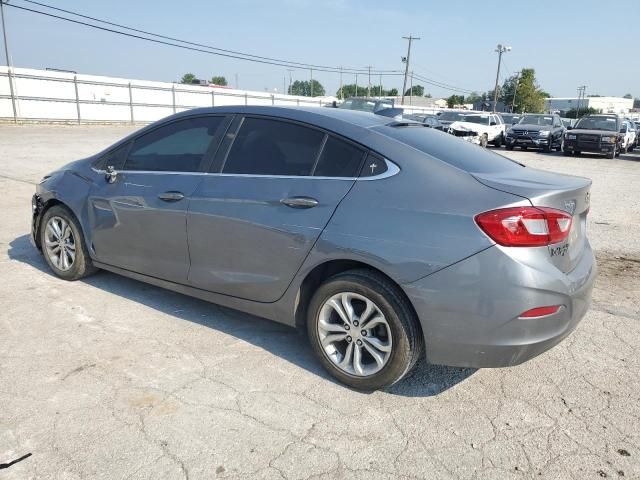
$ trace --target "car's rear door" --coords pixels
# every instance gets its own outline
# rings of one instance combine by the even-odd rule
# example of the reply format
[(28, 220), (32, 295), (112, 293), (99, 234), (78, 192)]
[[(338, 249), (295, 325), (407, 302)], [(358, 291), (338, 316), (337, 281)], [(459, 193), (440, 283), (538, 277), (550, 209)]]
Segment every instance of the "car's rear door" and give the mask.
[(282, 296), (338, 205), (354, 184), (366, 152), (355, 144), (310, 126), (274, 118), (247, 116), (235, 120), (212, 166), (212, 173), (206, 176), (192, 197), (188, 217), (188, 236), (191, 258), (190, 283), (198, 288), (261, 302), (273, 302)]
[(95, 183), (89, 199), (90, 238), (96, 261), (135, 272), (186, 284), (189, 265), (186, 220), (189, 198), (196, 189), (229, 120), (223, 116), (202, 116), (176, 120), (145, 133), (122, 146), (113, 154), (108, 154), (100, 168), (112, 167), (115, 171), (114, 176), (105, 175)]

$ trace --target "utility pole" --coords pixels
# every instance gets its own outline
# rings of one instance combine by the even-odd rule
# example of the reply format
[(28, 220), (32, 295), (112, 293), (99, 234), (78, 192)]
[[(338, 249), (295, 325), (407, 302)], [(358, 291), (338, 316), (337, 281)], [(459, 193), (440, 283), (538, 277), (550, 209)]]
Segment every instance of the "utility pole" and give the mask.
[(408, 74), (409, 70), (410, 57), (412, 41), (415, 40), (420, 40), (420, 37), (413, 37), (410, 33), (409, 37), (401, 37), (408, 40), (408, 48), (407, 55), (404, 59), (405, 65), (405, 69), (403, 87), (401, 102), (402, 105), (404, 105), (404, 98), (406, 89), (407, 79)]
[(496, 111), (498, 92), (498, 86), (502, 55), (503, 53), (511, 51), (511, 47), (502, 45), (503, 44), (498, 44), (495, 51), (499, 54), (498, 64), (495, 84), (494, 95), (493, 109), (493, 113), (497, 112)]
[(382, 74), (380, 74), (379, 77), (379, 97), (382, 97)]
[(238, 78), (238, 73), (235, 73), (235, 88), (238, 89), (239, 89)]
[(313, 97), (313, 70), (311, 67), (310, 72), (310, 96)]
[(355, 95), (357, 98), (358, 94), (358, 73), (355, 73)]
[(367, 66), (368, 70), (368, 82), (367, 93), (367, 97), (370, 97), (371, 81), (371, 65), (369, 65)]
[(343, 101), (344, 100), (343, 87), (343, 81), (342, 70), (342, 66), (340, 66), (340, 97)]
[(14, 123), (17, 123), (17, 112), (15, 95), (13, 85), (13, 81), (11, 67), (8, 44), (7, 39), (7, 33), (4, 15), (4, 4), (5, 0), (0, 0), (0, 15), (2, 23), (2, 27), (4, 40), (4, 46), (7, 66), (8, 78), (10, 89), (10, 93), (12, 104)]
[(578, 103), (576, 113), (576, 119), (578, 119), (580, 115), (580, 110), (582, 106), (582, 100), (584, 100), (585, 99), (586, 85), (583, 85), (578, 87), (577, 92), (578, 90)]
[(515, 102), (517, 90), (519, 83), (520, 78), (520, 74), (519, 72), (516, 76), (515, 84), (514, 89), (513, 99), (512, 100), (511, 113), (514, 113)]

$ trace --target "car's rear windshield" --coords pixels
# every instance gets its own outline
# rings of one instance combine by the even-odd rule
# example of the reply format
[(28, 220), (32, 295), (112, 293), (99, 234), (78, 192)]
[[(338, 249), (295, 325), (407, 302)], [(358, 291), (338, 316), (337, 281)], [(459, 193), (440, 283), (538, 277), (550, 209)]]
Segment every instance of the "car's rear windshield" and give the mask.
[(447, 135), (429, 128), (422, 128), (402, 126), (387, 126), (374, 127), (373, 130), (406, 144), (453, 166), (471, 173), (489, 173), (520, 169), (523, 165), (452, 135)]

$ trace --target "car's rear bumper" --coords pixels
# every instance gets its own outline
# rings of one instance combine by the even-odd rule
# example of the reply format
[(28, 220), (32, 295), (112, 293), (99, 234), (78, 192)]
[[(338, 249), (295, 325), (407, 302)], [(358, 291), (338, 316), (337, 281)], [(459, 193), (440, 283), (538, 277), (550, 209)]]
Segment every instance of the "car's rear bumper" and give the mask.
[[(573, 331), (588, 309), (596, 270), (595, 260), (588, 243), (583, 255), (572, 271), (566, 274), (555, 268), (537, 269), (514, 260), (500, 247), (492, 247), (425, 278), (403, 286), (419, 316), (425, 337), (427, 358), (430, 363), (468, 367), (500, 367), (517, 365), (542, 353), (560, 342)], [(558, 312), (547, 317), (519, 318), (520, 314), (532, 308), (562, 304)]]

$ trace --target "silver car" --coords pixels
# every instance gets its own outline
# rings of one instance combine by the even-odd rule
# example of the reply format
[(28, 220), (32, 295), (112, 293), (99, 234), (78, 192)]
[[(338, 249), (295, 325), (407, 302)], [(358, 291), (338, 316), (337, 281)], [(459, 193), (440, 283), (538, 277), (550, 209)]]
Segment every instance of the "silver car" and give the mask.
[(65, 280), (78, 280), (100, 268), (306, 330), (316, 357), (333, 376), (354, 388), (370, 390), (388, 386), (403, 378), (422, 356), (432, 363), (473, 367), (500, 367), (518, 364), (553, 347), (574, 329), (588, 308), (596, 267), (586, 233), (590, 180), (536, 170), (415, 122), (399, 121), (369, 113), (337, 109), (240, 106), (189, 110), (147, 126), (92, 157), (71, 163), (43, 178), (33, 198), (32, 238), (54, 273)]

